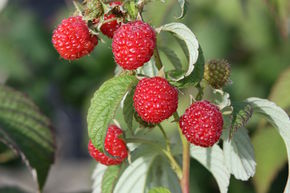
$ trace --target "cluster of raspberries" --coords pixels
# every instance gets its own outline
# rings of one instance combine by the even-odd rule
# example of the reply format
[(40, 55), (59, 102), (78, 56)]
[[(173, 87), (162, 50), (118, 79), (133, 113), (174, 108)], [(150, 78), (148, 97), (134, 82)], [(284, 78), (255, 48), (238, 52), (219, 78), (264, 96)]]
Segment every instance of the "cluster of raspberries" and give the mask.
[[(115, 14), (105, 14), (104, 19), (109, 21), (103, 24), (100, 28), (101, 32), (112, 39), (112, 49), (116, 63), (126, 70), (135, 70), (143, 65), (151, 59), (156, 45), (156, 35), (154, 29), (148, 24), (138, 20), (125, 23), (114, 20)], [(159, 77), (145, 78), (140, 80), (136, 87), (133, 99), (133, 105), (138, 117), (143, 121), (151, 125), (155, 125), (160, 123), (171, 116), (176, 112), (178, 105), (178, 91), (166, 79)], [(222, 115), (218, 107), (207, 101), (198, 101), (191, 105), (180, 118), (179, 123), (182, 132), (189, 142), (196, 145), (204, 147), (209, 147), (215, 144), (220, 138), (223, 126), (223, 120)], [(54, 46), (63, 59), (74, 60), (91, 53), (94, 48), (98, 43), (98, 37), (91, 34), (88, 26), (81, 16), (66, 18), (62, 22), (53, 33), (52, 41)], [(121, 164), (128, 155), (127, 145), (122, 137), (122, 130), (114, 124), (108, 127), (104, 145), (104, 152), (100, 151), (94, 147), (90, 140), (88, 147), (90, 155), (99, 162), (106, 165), (112, 165)], [(117, 2), (117, 7), (122, 5)]]
[[(149, 61), (153, 54), (156, 43), (156, 37), (154, 29), (149, 25), (141, 21), (133, 21), (125, 23), (119, 22), (115, 13), (104, 14), (104, 22), (101, 26), (100, 29), (102, 33), (112, 39), (112, 49), (116, 63), (120, 65), (123, 69), (130, 70), (134, 70), (141, 66), (145, 63)], [(90, 33), (90, 30), (85, 20), (80, 16), (73, 16), (63, 20), (59, 26), (54, 30), (52, 40), (53, 45), (60, 55), (63, 58), (67, 60), (75, 60), (91, 53), (98, 43), (98, 37)], [(121, 6), (121, 2), (115, 2), (109, 6)], [(94, 19), (94, 23), (99, 23), (98, 19)]]

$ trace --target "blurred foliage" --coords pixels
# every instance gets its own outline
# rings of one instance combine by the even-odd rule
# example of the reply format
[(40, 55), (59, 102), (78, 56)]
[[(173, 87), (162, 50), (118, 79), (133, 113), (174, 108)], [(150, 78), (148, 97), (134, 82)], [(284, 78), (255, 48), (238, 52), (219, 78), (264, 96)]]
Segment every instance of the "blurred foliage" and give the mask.
[(27, 192), (15, 187), (0, 187), (0, 193), (27, 193)]
[[(202, 48), (206, 60), (217, 58), (225, 58), (232, 64), (232, 85), (225, 90), (230, 93), (232, 101), (239, 101), (251, 96), (265, 98), (269, 97), (279, 105), (289, 110), (289, 79), (290, 49), (289, 33), (287, 27), (289, 20), (289, 0), (220, 0), (216, 1), (208, 0), (189, 0), (187, 14), (182, 21), (191, 28), (196, 35)], [(51, 35), (54, 28), (61, 19), (70, 15), (60, 6), (58, 10), (45, 8), (50, 11), (49, 16), (44, 17), (39, 13), (44, 10), (38, 10), (33, 5), (34, 1), (12, 1), (8, 3), (6, 8), (0, 12), (0, 81), (25, 92), (36, 102), (45, 113), (54, 117), (58, 108), (65, 106), (75, 109), (82, 114), (86, 113), (88, 100), (105, 79), (113, 75), (115, 66), (111, 51), (110, 40), (103, 36), (100, 37), (107, 42), (99, 44), (90, 56), (74, 62), (69, 62), (59, 58), (51, 43)], [(258, 123), (255, 118), (251, 123), (249, 128), (252, 134), (258, 162), (257, 174), (253, 182), (242, 182), (232, 179), (229, 192), (255, 192), (254, 183), (258, 193), (267, 192), (281, 192), (285, 182), (278, 176), (288, 168), (283, 168), (286, 156), (282, 141), (272, 128), (254, 130), (266, 125), (262, 122)], [(174, 21), (180, 14), (180, 9), (176, 0), (167, 0), (166, 3), (154, 1), (146, 6), (144, 16), (145, 20), (157, 28), (162, 24)], [(194, 193), (218, 192), (217, 186), (208, 172), (193, 160), (191, 169), (193, 174), (191, 188)], [(175, 39), (162, 35), (158, 41), (159, 46), (167, 47), (179, 53), (183, 53)], [(270, 188), (269, 184), (272, 180), (276, 183)], [(165, 55), (161, 55), (164, 60), (169, 62)], [(274, 141), (269, 145), (268, 138)]]

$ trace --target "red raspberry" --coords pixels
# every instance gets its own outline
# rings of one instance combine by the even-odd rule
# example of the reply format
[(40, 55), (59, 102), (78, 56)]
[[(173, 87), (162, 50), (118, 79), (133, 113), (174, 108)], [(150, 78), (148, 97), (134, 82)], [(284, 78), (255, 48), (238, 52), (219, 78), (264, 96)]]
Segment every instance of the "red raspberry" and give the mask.
[(145, 121), (151, 123), (159, 123), (164, 120), (168, 118), (176, 111), (178, 104), (178, 93), (177, 89), (170, 85), (166, 79), (159, 77), (154, 77), (152, 78), (145, 78), (140, 80), (136, 88), (133, 99), (134, 101), (134, 106), (136, 111), (141, 118)]
[(125, 24), (121, 25), (121, 27), (116, 31), (114, 35), (112, 44), (112, 48), (116, 63), (125, 69), (132, 70), (136, 69), (144, 64), (150, 60), (153, 54), (155, 48), (156, 42), (156, 35), (152, 27), (146, 23), (139, 21), (135, 21)]
[[(115, 32), (121, 25), (121, 23), (116, 20), (111, 20), (113, 21), (107, 22), (103, 24), (102, 25), (100, 29), (102, 33), (110, 38), (113, 38), (113, 36)], [(106, 20), (110, 20), (115, 18), (117, 17), (113, 14), (105, 14), (104, 17), (105, 22)], [(110, 3), (110, 6), (114, 6), (121, 5), (122, 3), (118, 1), (116, 2), (114, 2)]]
[[(112, 21), (104, 23), (103, 25), (102, 23), (101, 29), (100, 27), (102, 33), (110, 38), (113, 38), (113, 36), (115, 32), (121, 25), (121, 23), (120, 23), (116, 20), (112, 20)], [(113, 14), (109, 14), (111, 15), (104, 15), (104, 20), (106, 20), (104, 21), (109, 20), (117, 17)]]
[(53, 33), (52, 40), (52, 42), (55, 48), (61, 56), (65, 59), (70, 60), (74, 60), (79, 58), (90, 53), (98, 43), (98, 40), (96, 36), (92, 36), (89, 32), (88, 26), (86, 25), (85, 21), (82, 20), (82, 17), (78, 16), (74, 17), (70, 17), (66, 19), (65, 18)]
[(97, 161), (105, 165), (117, 165), (123, 162), (124, 159), (127, 158), (128, 154), (126, 145), (123, 140), (118, 138), (122, 133), (121, 129), (114, 125), (110, 125), (108, 128), (107, 134), (105, 140), (105, 150), (111, 155), (116, 157), (116, 159), (114, 159), (106, 155), (95, 148), (90, 140), (88, 145), (88, 149), (91, 156)]
[(192, 104), (185, 112), (182, 116), (179, 121), (180, 129), (181, 127), (183, 133), (189, 142), (199, 146), (205, 147), (209, 147), (214, 145), (219, 139), (221, 135), (223, 127), (223, 119), (222, 114), (218, 108), (218, 107), (211, 103), (207, 101), (200, 101)]

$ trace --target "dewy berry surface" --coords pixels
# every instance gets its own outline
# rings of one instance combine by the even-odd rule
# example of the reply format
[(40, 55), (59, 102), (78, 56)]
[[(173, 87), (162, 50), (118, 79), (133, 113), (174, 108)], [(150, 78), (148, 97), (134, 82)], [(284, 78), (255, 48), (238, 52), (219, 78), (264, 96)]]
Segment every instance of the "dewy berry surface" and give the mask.
[(93, 51), (94, 47), (98, 44), (98, 40), (96, 36), (94, 36), (89, 33), (89, 29), (86, 23), (82, 19), (82, 17), (78, 16), (74, 17), (70, 17), (66, 19), (64, 19), (58, 27), (54, 30), (52, 38), (52, 42), (56, 50), (57, 50), (61, 57), (67, 60), (74, 60), (82, 57), (83, 56), (87, 55)]
[(219, 139), (221, 135), (223, 127), (223, 119), (222, 114), (218, 108), (218, 107), (211, 103), (207, 101), (199, 101), (192, 104), (185, 112), (180, 118), (179, 122), (182, 132), (190, 143), (200, 146), (205, 147), (209, 147), (214, 145)]
[(143, 65), (150, 60), (153, 54), (156, 44), (156, 36), (155, 32), (151, 26), (141, 21), (135, 21), (125, 24), (121, 25), (114, 35), (112, 45), (112, 49), (116, 63), (120, 65), (123, 68), (127, 70), (134, 70)]
[(139, 116), (145, 121), (149, 123), (159, 123), (164, 120), (170, 117), (176, 110), (178, 106), (178, 93), (177, 89), (170, 85), (166, 79), (159, 77), (155, 77), (151, 78), (144, 78), (140, 80), (136, 88), (133, 99), (134, 101), (134, 107)]
[(123, 140), (119, 138), (122, 133), (123, 133), (121, 129), (114, 125), (110, 125), (112, 126), (109, 126), (105, 140), (105, 150), (111, 155), (115, 157), (116, 158), (112, 158), (106, 155), (95, 148), (90, 140), (88, 145), (88, 149), (91, 156), (97, 161), (105, 165), (117, 165), (122, 163), (124, 159), (126, 159), (128, 155), (128, 151), (126, 145)]

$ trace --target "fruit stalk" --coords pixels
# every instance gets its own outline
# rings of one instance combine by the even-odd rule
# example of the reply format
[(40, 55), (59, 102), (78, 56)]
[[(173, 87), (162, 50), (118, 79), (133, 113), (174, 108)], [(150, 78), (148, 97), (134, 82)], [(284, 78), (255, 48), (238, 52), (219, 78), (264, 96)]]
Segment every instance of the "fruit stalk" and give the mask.
[(162, 67), (163, 66), (162, 63), (159, 53), (157, 46), (157, 44), (154, 50), (154, 53), (153, 54), (155, 58), (155, 63), (158, 70), (160, 70)]
[[(182, 190), (182, 193), (189, 193), (190, 172), (190, 154), (189, 149), (190, 151), (190, 145), (187, 141), (185, 137), (184, 137), (180, 128), (179, 127), (178, 122), (175, 123), (177, 123), (180, 136), (182, 142), (183, 150), (182, 167), (182, 177), (180, 181), (180, 185)], [(175, 120), (179, 120), (179, 116), (177, 112), (176, 111), (173, 115)]]
[(189, 193), (189, 188), (190, 170), (190, 154), (189, 152), (190, 146), (186, 139), (182, 135), (183, 152), (183, 160), (182, 169), (183, 173), (182, 178), (180, 184), (181, 182), (182, 193)]

